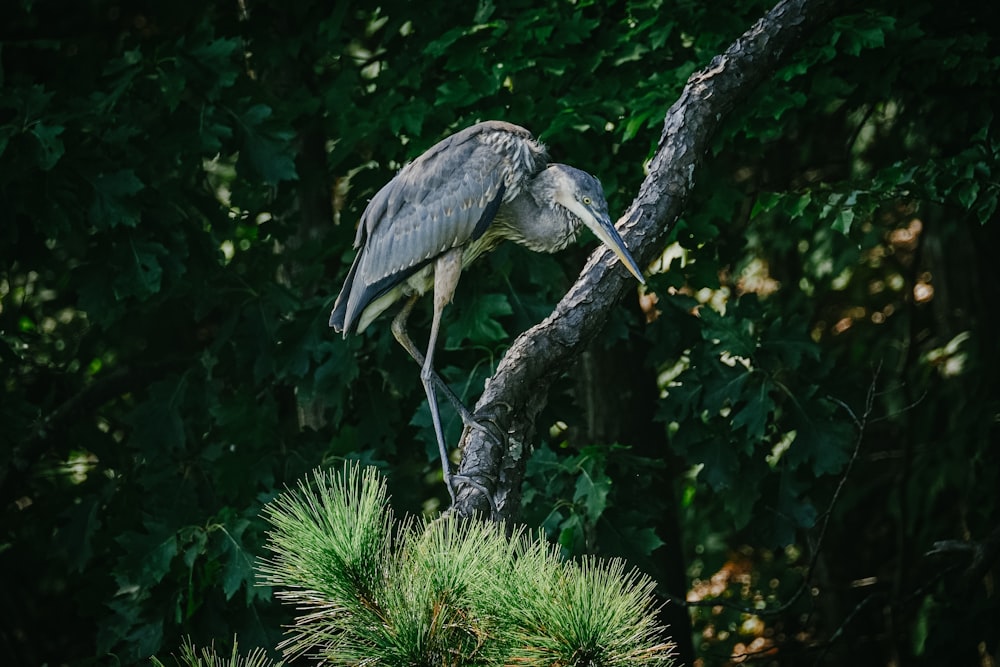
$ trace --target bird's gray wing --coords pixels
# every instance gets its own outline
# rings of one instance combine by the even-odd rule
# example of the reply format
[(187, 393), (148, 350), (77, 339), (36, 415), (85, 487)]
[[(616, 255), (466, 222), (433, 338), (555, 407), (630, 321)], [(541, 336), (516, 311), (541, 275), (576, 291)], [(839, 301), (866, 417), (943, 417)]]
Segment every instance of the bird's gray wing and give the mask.
[(522, 182), (545, 164), (544, 150), (523, 128), (505, 123), (487, 122), (473, 126), (442, 140), (405, 167), (371, 199), (362, 217), (357, 240), (359, 252), (331, 317), (331, 325), (347, 331), (369, 303), (443, 253), (481, 235), (492, 221), (501, 202), (516, 196)]

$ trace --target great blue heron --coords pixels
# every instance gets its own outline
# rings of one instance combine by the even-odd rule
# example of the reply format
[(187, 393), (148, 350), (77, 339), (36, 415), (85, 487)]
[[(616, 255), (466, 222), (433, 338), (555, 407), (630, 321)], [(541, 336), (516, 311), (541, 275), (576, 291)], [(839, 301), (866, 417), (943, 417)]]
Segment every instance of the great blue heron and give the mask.
[[(428, 399), (446, 483), (454, 501), (454, 493), (434, 385), (441, 387), (469, 426), (475, 426), (468, 412), (433, 370), (433, 358), (443, 307), (452, 300), (462, 269), (506, 239), (540, 252), (554, 253), (572, 243), (584, 224), (610, 248), (641, 283), (645, 280), (612, 223), (600, 182), (590, 174), (566, 165), (549, 163), (545, 148), (523, 127), (500, 121), (488, 121), (471, 126), (440, 141), (406, 166), (371, 199), (359, 223), (355, 244), (359, 250), (332, 311), (329, 325), (344, 334), (363, 331), (372, 321), (398, 301), (407, 300), (391, 326), (396, 339), (421, 366), (421, 379)], [(433, 287), (434, 298), (432, 323), (426, 354), (422, 355), (406, 332), (406, 321), (416, 300)]]

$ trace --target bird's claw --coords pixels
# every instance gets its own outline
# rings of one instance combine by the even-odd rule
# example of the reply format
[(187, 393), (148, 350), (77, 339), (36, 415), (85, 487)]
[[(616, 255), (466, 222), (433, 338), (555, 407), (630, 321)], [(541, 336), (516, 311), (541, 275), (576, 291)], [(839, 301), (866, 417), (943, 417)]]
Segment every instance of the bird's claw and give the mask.
[[(470, 477), (464, 475), (456, 474), (451, 476), (452, 480), (457, 481), (470, 486), (484, 496), (490, 505), (492, 517), (498, 517), (500, 513), (499, 508), (491, 492), (486, 487)], [(453, 505), (454, 503), (454, 490), (450, 490), (453, 496)]]

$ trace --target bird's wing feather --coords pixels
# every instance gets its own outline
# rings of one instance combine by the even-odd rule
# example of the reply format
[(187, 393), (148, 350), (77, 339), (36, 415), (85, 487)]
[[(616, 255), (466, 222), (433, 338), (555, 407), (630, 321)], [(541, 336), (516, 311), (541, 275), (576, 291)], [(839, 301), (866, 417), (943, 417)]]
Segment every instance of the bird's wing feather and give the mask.
[(527, 130), (507, 123), (489, 122), (470, 127), (441, 141), (405, 167), (372, 198), (363, 214), (358, 235), (359, 253), (331, 317), (331, 324), (346, 330), (373, 299), (408, 277), (442, 253), (481, 235), (492, 221), (501, 202), (515, 197), (523, 180), (545, 165), (544, 149), (533, 140)]

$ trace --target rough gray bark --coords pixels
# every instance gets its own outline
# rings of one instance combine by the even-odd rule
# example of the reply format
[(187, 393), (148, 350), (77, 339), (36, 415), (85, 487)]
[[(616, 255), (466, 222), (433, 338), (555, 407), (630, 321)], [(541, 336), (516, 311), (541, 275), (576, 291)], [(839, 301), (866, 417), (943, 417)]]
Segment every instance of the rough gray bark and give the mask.
[[(493, 434), (467, 428), (462, 438), (463, 458), (459, 474), (475, 480), (493, 492), (502, 518), (512, 518), (517, 513), (526, 457), (535, 434), (535, 421), (546, 402), (551, 381), (565, 371), (605, 323), (613, 306), (633, 284), (633, 279), (612, 254), (601, 248), (593, 253), (580, 276), (549, 317), (517, 338), (506, 353), (475, 407), (474, 414), (478, 422), (488, 425)], [(815, 29), (835, 13), (842, 0), (787, 0), (777, 5), (706, 67), (691, 76), (676, 103), (667, 112), (657, 150), (636, 197), (617, 227), (641, 266), (649, 262), (661, 248), (662, 242), (683, 209), (713, 134), (735, 105), (771, 75), (777, 66)], [(491, 511), (488, 501), (471, 485), (460, 485), (454, 510), (463, 515)]]

